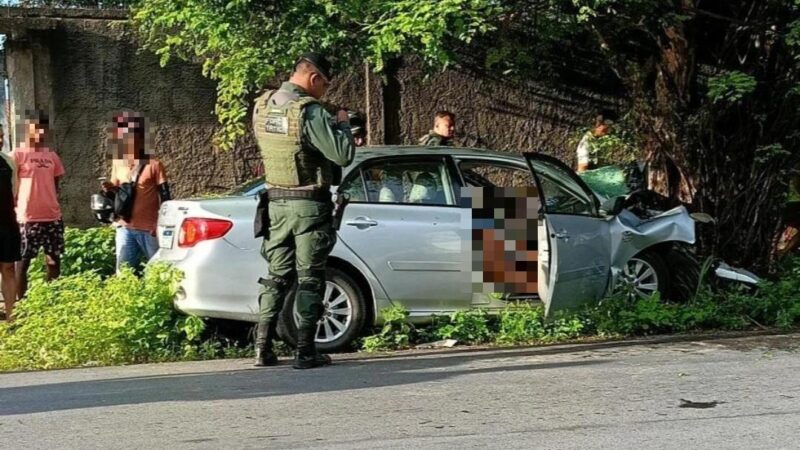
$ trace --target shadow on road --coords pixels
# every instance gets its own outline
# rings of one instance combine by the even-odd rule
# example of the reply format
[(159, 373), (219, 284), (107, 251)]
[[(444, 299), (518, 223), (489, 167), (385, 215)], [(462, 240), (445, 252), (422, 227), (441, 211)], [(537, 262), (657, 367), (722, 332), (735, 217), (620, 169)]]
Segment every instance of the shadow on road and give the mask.
[[(396, 360), (351, 361), (324, 368), (300, 372), (285, 366), (263, 369), (246, 369), (200, 373), (178, 374), (70, 382), (0, 389), (0, 416), (123, 405), (131, 405), (175, 401), (202, 401), (243, 399), (397, 386), (442, 381), (464, 375), (498, 372), (544, 370), (609, 363), (612, 359), (604, 359), (551, 363), (536, 363), (509, 366), (507, 360), (536, 355), (536, 351), (510, 354), (480, 354)], [(486, 367), (486, 361), (506, 359), (505, 363)], [(482, 367), (471, 367), (472, 363)]]

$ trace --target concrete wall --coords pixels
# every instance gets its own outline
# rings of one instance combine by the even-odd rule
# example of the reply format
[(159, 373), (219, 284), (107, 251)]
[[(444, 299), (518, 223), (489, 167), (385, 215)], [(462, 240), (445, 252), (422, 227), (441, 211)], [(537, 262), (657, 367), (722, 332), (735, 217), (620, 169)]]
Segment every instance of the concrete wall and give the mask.
[(96, 189), (98, 176), (107, 175), (109, 168), (107, 157), (107, 130), (113, 113), (123, 108), (139, 111), (147, 116), (155, 154), (163, 161), (177, 196), (184, 197), (233, 185), (238, 181), (234, 172), (233, 153), (219, 153), (212, 148), (211, 137), (215, 128), (214, 111), (215, 85), (202, 77), (197, 68), (183, 64), (171, 64), (162, 69), (154, 55), (136, 50), (123, 36), (110, 33), (101, 24), (91, 23), (73, 31), (64, 29), (48, 32), (43, 38), (49, 43), (53, 72), (53, 116), (54, 146), (61, 154), (67, 171), (62, 198), (67, 223), (92, 224), (87, 205), (88, 196)]
[[(217, 125), (213, 113), (216, 85), (202, 76), (197, 66), (176, 61), (161, 69), (155, 56), (137, 49), (133, 36), (120, 15), (109, 12), (87, 13), (68, 12), (69, 18), (44, 19), (27, 11), (17, 18), (0, 17), (0, 32), (10, 33), (6, 58), (16, 112), (33, 107), (50, 111), (54, 147), (61, 155), (67, 171), (61, 198), (66, 222), (71, 225), (92, 226), (93, 220), (87, 206), (89, 196), (96, 190), (98, 176), (108, 175), (106, 133), (112, 114), (122, 108), (137, 110), (149, 117), (155, 150), (164, 163), (177, 198), (225, 190), (252, 177), (260, 161), (250, 136), (234, 152), (218, 152), (210, 142)], [(428, 79), (417, 64), (397, 62), (390, 67), (386, 84), (362, 66), (335, 81), (327, 100), (367, 114), (370, 144), (410, 144), (430, 129), (434, 111), (447, 108), (458, 115), (458, 144), (510, 151), (539, 150), (571, 159), (574, 150), (566, 143), (580, 129), (586, 127), (599, 109), (619, 107), (617, 99), (573, 87), (553, 89), (529, 84), (511, 85), (490, 75), (465, 71), (449, 71)]]
[(512, 83), (487, 73), (477, 73), (466, 70), (451, 70), (425, 80), (425, 73), (417, 64), (407, 64), (397, 70), (397, 113), (390, 119), (387, 112), (387, 119), (396, 121), (390, 128), (396, 129), (395, 143), (416, 143), (418, 138), (432, 128), (432, 118), (437, 110), (450, 110), (457, 115), (456, 143), (462, 146), (486, 148), (508, 152), (540, 151), (558, 156), (566, 161), (574, 160), (574, 147), (571, 142), (579, 130), (589, 127), (598, 111), (620, 109), (619, 99), (574, 86), (547, 87), (531, 83)]

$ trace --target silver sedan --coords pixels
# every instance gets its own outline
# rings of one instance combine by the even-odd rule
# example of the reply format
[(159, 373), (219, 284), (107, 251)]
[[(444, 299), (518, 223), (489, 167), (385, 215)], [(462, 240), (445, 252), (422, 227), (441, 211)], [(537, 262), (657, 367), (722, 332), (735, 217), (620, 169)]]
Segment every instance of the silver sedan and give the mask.
[[(368, 148), (358, 153), (354, 162), (344, 170), (343, 182), (332, 191), (350, 197), (328, 266), (324, 317), (319, 321), (317, 344), (324, 351), (340, 350), (369, 327), (381, 323), (380, 310), (398, 304), (409, 310), (411, 321), (424, 322), (434, 315), (478, 307), (497, 313), (511, 300), (542, 302), (548, 310), (572, 307), (602, 298), (612, 287), (624, 284), (642, 296), (658, 291), (667, 296), (677, 294), (677, 272), (668, 267), (687, 269), (691, 264), (682, 248), (695, 242), (695, 224), (685, 209), (680, 207), (644, 219), (621, 206), (620, 199), (607, 200), (594, 193), (571, 169), (553, 158), (537, 154), (524, 155), (469, 149), (409, 147)], [(160, 249), (153, 260), (168, 261), (186, 273), (174, 305), (182, 311), (205, 317), (255, 322), (258, 317), (258, 279), (267, 275), (267, 265), (260, 255), (261, 240), (253, 238), (253, 222), (258, 194), (265, 186), (257, 181), (229, 198), (167, 201), (160, 210), (158, 229)], [(527, 187), (528, 202), (523, 209), (535, 209), (525, 236), (507, 239), (493, 235), (501, 247), (527, 241), (534, 248), (506, 248), (495, 254), (487, 243), (476, 252), (474, 230), (477, 226), (475, 198), (466, 201), (468, 189)], [(521, 271), (529, 274), (523, 282), (493, 278), (486, 275), (514, 258), (527, 260)], [(292, 344), (296, 317), (292, 292), (287, 297), (280, 328), (282, 336)], [(508, 286), (523, 286), (510, 292)]]

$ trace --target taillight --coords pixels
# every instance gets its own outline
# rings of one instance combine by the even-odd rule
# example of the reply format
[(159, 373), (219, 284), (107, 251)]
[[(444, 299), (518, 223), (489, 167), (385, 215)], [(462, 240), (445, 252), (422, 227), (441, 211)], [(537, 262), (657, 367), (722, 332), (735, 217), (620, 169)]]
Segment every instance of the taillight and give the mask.
[(178, 241), (178, 247), (187, 248), (195, 246), (198, 242), (220, 238), (224, 236), (232, 227), (233, 223), (229, 221), (220, 219), (194, 218), (186, 218), (182, 223)]

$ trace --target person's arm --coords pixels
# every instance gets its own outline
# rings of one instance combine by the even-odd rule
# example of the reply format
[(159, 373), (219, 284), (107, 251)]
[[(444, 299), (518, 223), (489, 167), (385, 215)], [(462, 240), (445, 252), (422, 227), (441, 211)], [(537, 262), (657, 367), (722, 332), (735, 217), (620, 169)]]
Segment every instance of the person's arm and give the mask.
[(14, 205), (16, 206), (18, 201), (19, 187), (21, 182), (20, 175), (20, 170), (21, 166), (20, 159), (17, 154), (16, 150), (12, 150), (9, 155), (12, 166), (12, 186)]
[(355, 155), (355, 145), (349, 122), (340, 122), (335, 125), (331, 125), (332, 117), (320, 104), (310, 104), (304, 108), (303, 132), (309, 144), (316, 148), (328, 159), (340, 166), (346, 166), (351, 163)]
[(60, 158), (57, 154), (53, 154), (55, 155), (54, 180), (56, 192), (60, 194), (60, 182), (61, 178), (65, 175), (65, 171), (64, 167)]
[(156, 174), (156, 180), (158, 188), (160, 201), (163, 203), (172, 199), (169, 184), (167, 178), (166, 172), (163, 165), (160, 161), (156, 161), (155, 164)]
[(159, 191), (159, 195), (161, 203), (163, 203), (172, 199), (169, 185), (168, 181), (158, 185)]
[(19, 184), (17, 170), (17, 164), (14, 158), (13, 154), (4, 154), (0, 153), (0, 158), (4, 159), (10, 167), (11, 171), (12, 197), (12, 199), (15, 203), (18, 192)]
[(589, 139), (588, 135), (584, 135), (579, 144), (577, 150), (577, 172), (580, 173), (585, 171), (589, 169), (590, 165), (590, 152), (591, 152)]

